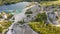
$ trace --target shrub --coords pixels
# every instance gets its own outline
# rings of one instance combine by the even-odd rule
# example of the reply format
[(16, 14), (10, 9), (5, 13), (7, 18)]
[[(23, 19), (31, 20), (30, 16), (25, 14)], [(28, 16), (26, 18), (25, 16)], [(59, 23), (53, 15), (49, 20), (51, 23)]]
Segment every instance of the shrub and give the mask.
[(39, 22), (44, 21), (48, 20), (47, 19), (47, 17), (45, 13), (45, 12), (41, 14), (40, 13), (38, 14), (37, 15), (35, 20), (33, 20), (38, 22), (39, 20)]
[(51, 24), (46, 24), (43, 22), (30, 22), (29, 25), (32, 29), (40, 34), (60, 34), (60, 27), (51, 26), (53, 25)]
[(32, 11), (28, 10), (30, 11), (25, 12), (25, 14), (32, 14)]
[(4, 22), (0, 22), (0, 25), (1, 23), (2, 27), (0, 27), (0, 32), (4, 31), (3, 30), (8, 28), (12, 23), (11, 21), (6, 21), (8, 22), (2, 21)]
[(3, 30), (1, 26), (0, 28), (0, 32), (1, 34)]
[(26, 23), (24, 21), (24, 18), (22, 21), (18, 21), (18, 23), (22, 24)]

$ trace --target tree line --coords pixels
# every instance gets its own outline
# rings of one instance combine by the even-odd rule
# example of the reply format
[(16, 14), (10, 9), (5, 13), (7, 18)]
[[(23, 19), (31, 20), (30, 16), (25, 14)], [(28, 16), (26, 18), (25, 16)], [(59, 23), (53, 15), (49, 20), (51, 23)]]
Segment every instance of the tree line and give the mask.
[(12, 4), (19, 2), (25, 2), (23, 1), (28, 2), (36, 2), (47, 1), (57, 1), (55, 0), (0, 0), (0, 5), (4, 5), (5, 3), (5, 5)]

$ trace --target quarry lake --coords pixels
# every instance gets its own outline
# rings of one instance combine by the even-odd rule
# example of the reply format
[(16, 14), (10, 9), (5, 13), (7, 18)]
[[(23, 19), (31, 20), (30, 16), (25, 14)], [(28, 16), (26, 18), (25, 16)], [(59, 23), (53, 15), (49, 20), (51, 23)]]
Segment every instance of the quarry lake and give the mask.
[(14, 13), (13, 11), (15, 10), (15, 13), (19, 13), (22, 12), (22, 11), (26, 6), (30, 4), (29, 2), (19, 2), (19, 3), (8, 5), (6, 5), (0, 6), (0, 13), (2, 11)]

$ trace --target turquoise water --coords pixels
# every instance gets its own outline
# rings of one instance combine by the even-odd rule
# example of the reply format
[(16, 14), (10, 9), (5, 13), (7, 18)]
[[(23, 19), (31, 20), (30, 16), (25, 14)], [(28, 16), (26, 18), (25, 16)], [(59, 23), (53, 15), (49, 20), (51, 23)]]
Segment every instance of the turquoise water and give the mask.
[[(30, 3), (28, 2), (19, 2), (19, 3), (8, 5), (6, 5), (0, 6), (0, 12), (3, 11), (7, 12), (11, 12), (13, 14), (22, 12), (22, 10)], [(14, 11), (16, 12), (13, 12)]]

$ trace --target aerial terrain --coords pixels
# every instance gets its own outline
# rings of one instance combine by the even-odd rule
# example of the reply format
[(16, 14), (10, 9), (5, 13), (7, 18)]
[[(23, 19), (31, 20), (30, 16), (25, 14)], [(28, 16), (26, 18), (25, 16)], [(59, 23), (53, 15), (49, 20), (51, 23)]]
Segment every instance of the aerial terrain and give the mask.
[(0, 34), (60, 34), (60, 0), (0, 0)]

